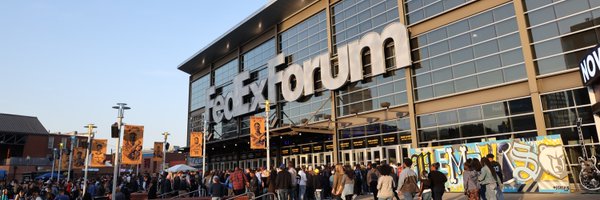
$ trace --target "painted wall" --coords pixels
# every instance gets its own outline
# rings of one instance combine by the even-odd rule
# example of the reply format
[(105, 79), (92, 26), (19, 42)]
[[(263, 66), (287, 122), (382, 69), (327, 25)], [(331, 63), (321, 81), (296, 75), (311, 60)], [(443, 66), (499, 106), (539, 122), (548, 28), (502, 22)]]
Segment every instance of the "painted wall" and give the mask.
[(426, 169), (429, 171), (430, 164), (437, 162), (441, 163), (440, 171), (448, 176), (448, 181), (445, 187), (451, 192), (464, 192), (462, 176), (464, 161), (469, 158), (483, 158), (490, 153), (494, 154), (496, 159), (502, 167), (504, 179), (504, 192), (540, 192), (569, 193), (569, 186), (567, 162), (564, 153), (561, 139), (559, 135), (552, 135), (550, 136), (541, 136), (534, 138), (507, 140), (503, 140), (455, 145), (409, 149), (409, 154), (414, 164), (413, 168), (417, 173)]

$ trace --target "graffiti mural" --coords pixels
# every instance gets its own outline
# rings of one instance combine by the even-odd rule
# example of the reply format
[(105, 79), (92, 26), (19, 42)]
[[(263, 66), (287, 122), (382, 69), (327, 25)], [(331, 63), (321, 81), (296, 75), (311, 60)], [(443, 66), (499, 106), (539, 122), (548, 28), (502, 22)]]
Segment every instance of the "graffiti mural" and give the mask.
[(566, 159), (562, 145), (562, 141), (559, 135), (552, 135), (550, 136), (540, 136), (536, 138), (502, 140), (474, 143), (433, 147), (410, 149), (408, 154), (415, 164), (414, 171), (419, 172), (425, 169), (429, 171), (429, 166), (437, 161), (441, 164), (440, 171), (447, 175), (448, 179), (445, 187), (451, 192), (463, 192), (464, 190), (462, 178), (463, 164), (468, 158), (476, 158), (480, 160), (490, 153), (494, 154), (497, 161), (501, 165), (503, 177), (504, 192), (538, 192), (569, 193), (569, 181), (567, 176), (568, 172)]

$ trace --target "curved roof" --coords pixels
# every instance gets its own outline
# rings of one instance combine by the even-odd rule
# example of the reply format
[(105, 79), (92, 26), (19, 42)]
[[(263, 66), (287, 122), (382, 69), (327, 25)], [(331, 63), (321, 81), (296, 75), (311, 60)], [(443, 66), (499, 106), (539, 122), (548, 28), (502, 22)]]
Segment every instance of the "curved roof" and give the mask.
[(293, 15), (303, 8), (315, 2), (317, 0), (272, 0), (231, 29), (186, 60), (178, 66), (178, 69), (192, 75), (199, 70), (210, 66), (210, 63), (220, 58), (237, 49), (242, 44), (260, 35), (266, 31), (270, 30), (285, 19)]

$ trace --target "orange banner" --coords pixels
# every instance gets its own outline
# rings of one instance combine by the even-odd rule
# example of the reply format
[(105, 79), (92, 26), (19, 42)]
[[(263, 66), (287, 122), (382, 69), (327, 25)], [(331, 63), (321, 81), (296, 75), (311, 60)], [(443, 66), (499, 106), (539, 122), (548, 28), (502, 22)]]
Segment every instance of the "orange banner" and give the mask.
[(74, 169), (83, 169), (85, 166), (86, 153), (86, 149), (82, 147), (77, 147), (79, 148), (75, 148), (73, 152), (73, 159), (72, 164)]
[(266, 149), (266, 140), (265, 121), (265, 117), (251, 116), (250, 119), (250, 148), (253, 149)]
[(91, 151), (91, 166), (94, 167), (105, 167), (106, 154), (107, 144), (107, 139), (94, 139), (92, 142)]
[(123, 141), (122, 152), (122, 164), (141, 164), (142, 158), (143, 140), (143, 136), (144, 126), (125, 125)]
[(154, 142), (154, 152), (153, 159), (154, 161), (158, 161), (162, 162), (163, 156), (163, 142)]
[(190, 135), (190, 157), (201, 157), (204, 155), (202, 154), (203, 148), (203, 133), (201, 132), (192, 132)]

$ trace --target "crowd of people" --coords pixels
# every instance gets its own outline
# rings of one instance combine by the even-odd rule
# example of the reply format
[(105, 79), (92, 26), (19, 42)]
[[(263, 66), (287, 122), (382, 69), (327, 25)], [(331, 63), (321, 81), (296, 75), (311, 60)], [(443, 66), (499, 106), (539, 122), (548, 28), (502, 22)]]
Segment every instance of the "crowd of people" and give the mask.
[[(116, 200), (130, 200), (132, 193), (139, 192), (147, 193), (149, 199), (169, 198), (177, 196), (184, 197), (211, 196), (213, 200), (219, 200), (226, 196), (233, 196), (253, 193), (255, 197), (261, 196), (265, 199), (274, 199), (273, 193), (280, 200), (319, 200), (323, 199), (352, 200), (358, 195), (372, 195), (375, 200), (383, 200), (404, 199), (441, 200), (446, 190), (447, 176), (439, 171), (440, 163), (432, 163), (429, 170), (423, 170), (417, 174), (412, 168), (412, 160), (406, 159), (396, 165), (369, 163), (365, 166), (358, 164), (354, 166), (337, 164), (333, 166), (307, 167), (303, 166), (296, 168), (293, 164), (283, 165), (269, 171), (264, 168), (252, 169), (215, 170), (203, 173), (187, 172), (136, 175), (132, 174), (123, 174), (117, 181)], [(83, 192), (84, 180), (82, 179), (56, 181), (52, 180), (41, 180), (22, 182), (15, 180), (8, 182), (0, 182), (1, 200), (87, 200), (110, 199), (112, 192), (112, 176), (101, 176), (88, 179), (86, 193)], [(503, 200), (502, 187), (503, 178), (499, 164), (494, 161), (494, 157), (491, 153), (481, 160), (468, 158), (464, 164), (463, 183), (467, 199), (472, 200)]]

